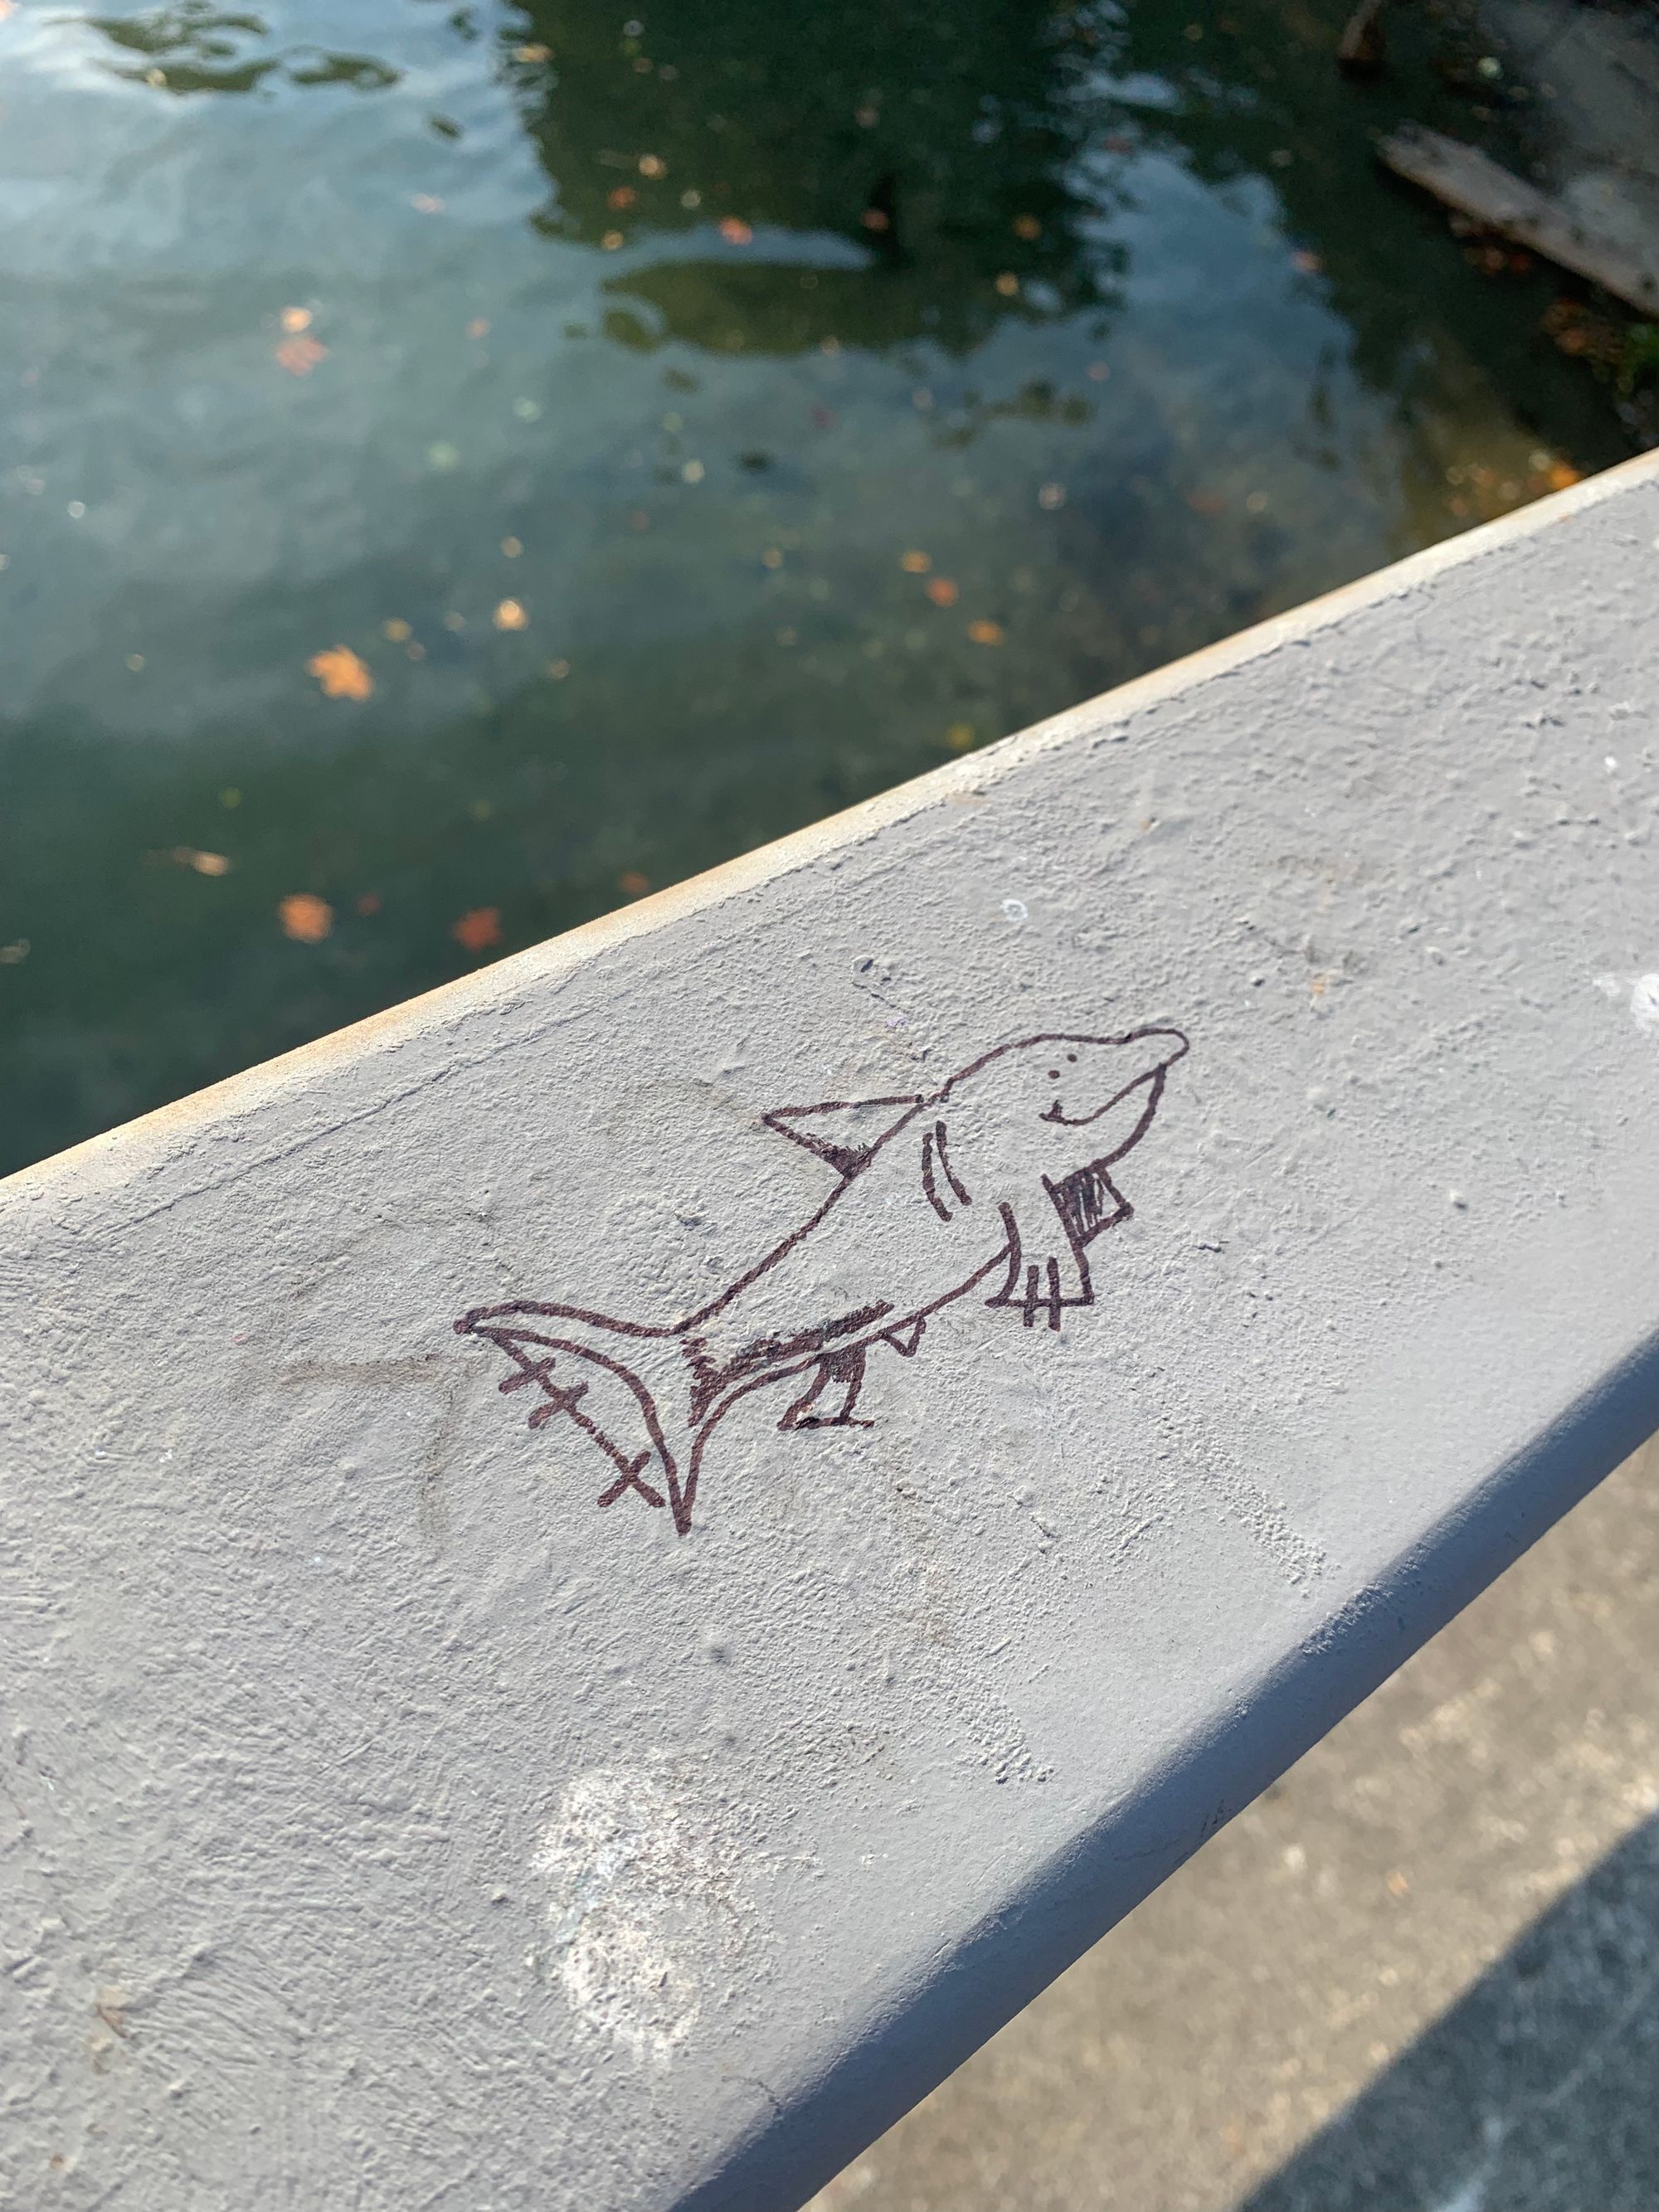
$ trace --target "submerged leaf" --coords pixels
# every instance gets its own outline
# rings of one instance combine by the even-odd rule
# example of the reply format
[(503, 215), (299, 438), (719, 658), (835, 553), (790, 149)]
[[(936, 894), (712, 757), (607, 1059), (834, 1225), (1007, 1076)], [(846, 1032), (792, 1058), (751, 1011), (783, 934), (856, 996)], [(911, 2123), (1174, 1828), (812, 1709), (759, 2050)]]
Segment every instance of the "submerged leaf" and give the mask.
[(327, 357), (328, 349), (307, 335), (296, 335), (286, 338), (276, 349), (275, 359), (288, 373), (298, 376), (307, 376), (315, 366)]
[(343, 644), (319, 653), (307, 663), (307, 672), (319, 681), (326, 697), (364, 700), (372, 695), (374, 686), (370, 669), (359, 655)]
[(310, 944), (319, 943), (331, 934), (334, 918), (332, 908), (325, 900), (309, 893), (290, 894), (280, 902), (276, 911), (283, 933), (294, 941)]
[(469, 952), (478, 954), (502, 942), (500, 909), (493, 908), (468, 910), (452, 925), (450, 935)]

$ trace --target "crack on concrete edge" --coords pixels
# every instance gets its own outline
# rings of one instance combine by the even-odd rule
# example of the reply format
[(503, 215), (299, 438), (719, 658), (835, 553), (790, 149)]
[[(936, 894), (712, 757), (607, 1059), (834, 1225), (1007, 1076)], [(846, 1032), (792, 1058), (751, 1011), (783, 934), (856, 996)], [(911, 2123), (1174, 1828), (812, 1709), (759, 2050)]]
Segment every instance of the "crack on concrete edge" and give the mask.
[[(270, 1106), (342, 1063), (393, 1052), (407, 1040), (475, 1012), (520, 1012), (536, 992), (579, 967), (823, 860), (839, 859), (902, 822), (966, 799), (979, 799), (1060, 749), (1123, 740), (1132, 719), (1201, 690), (1291, 646), (1307, 644), (1453, 570), (1538, 538), (1547, 530), (1633, 491), (1659, 488), (1659, 453), (1638, 455), (1574, 487), (1431, 546), (1187, 655), (1000, 740), (969, 759), (950, 763), (627, 906), (252, 1067), (0, 1180), (0, 1201), (37, 1197), (101, 1167), (109, 1178), (85, 1194), (106, 1194), (166, 1164), (183, 1144)], [(129, 1227), (387, 1109), (453, 1073), (488, 1061), (509, 1044), (533, 1043), (558, 1025), (556, 1017), (498, 1038), (273, 1150), (234, 1161), (123, 1223)]]

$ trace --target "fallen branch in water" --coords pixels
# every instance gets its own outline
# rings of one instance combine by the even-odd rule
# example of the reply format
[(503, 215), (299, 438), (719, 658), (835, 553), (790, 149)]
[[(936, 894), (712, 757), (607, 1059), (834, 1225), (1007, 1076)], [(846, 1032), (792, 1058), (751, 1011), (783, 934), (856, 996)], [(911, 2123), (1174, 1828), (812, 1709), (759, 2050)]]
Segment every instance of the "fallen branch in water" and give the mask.
[(1475, 149), (1423, 126), (1407, 126), (1379, 141), (1379, 156), (1391, 170), (1482, 225), (1533, 249), (1646, 313), (1659, 312), (1659, 262), (1590, 234), (1574, 214), (1546, 193)]

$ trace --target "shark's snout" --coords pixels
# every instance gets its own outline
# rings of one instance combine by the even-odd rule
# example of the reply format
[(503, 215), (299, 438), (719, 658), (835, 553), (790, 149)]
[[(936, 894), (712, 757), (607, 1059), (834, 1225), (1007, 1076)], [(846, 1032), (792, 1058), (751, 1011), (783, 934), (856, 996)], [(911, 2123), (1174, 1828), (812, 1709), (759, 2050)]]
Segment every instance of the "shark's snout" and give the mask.
[(1115, 1053), (1132, 1053), (1133, 1072), (1103, 1103), (1080, 1113), (1067, 1113), (1059, 1097), (1039, 1118), (1067, 1127), (1081, 1127), (1101, 1121), (1140, 1093), (1146, 1092), (1154, 1108), (1169, 1068), (1190, 1049), (1185, 1033), (1173, 1028), (1154, 1028), (1138, 1032), (1116, 1042), (1110, 1048)]

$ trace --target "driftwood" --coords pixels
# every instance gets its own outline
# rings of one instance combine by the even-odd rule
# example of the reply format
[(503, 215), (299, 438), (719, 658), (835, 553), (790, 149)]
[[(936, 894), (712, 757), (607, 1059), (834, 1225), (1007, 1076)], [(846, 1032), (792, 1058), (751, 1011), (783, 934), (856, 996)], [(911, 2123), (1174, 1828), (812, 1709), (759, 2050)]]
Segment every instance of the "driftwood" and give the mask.
[(1379, 141), (1379, 156), (1390, 169), (1477, 222), (1535, 251), (1646, 313), (1659, 313), (1659, 255), (1639, 255), (1620, 245), (1595, 238), (1563, 204), (1475, 149), (1423, 126), (1407, 126)]
[(1357, 77), (1374, 77), (1381, 72), (1386, 59), (1386, 40), (1381, 19), (1385, 0), (1360, 0), (1343, 33), (1337, 49), (1337, 64), (1345, 74)]

